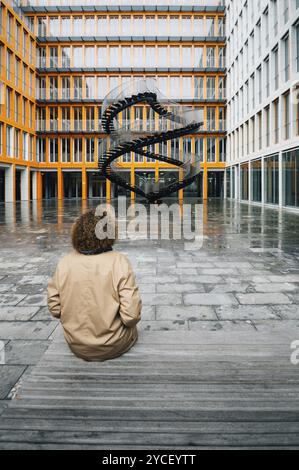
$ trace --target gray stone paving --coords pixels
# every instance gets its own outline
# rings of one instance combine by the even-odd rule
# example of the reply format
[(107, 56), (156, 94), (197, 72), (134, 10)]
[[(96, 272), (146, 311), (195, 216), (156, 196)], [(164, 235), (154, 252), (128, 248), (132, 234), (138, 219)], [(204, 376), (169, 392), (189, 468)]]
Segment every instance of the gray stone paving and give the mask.
[[(143, 299), (143, 312), (140, 330), (150, 331), (177, 330), (240, 332), (252, 331), (259, 332), (277, 330), (286, 324), (291, 325), (299, 340), (299, 215), (233, 203), (209, 202), (204, 230), (204, 245), (200, 251), (184, 251), (182, 243), (175, 241), (148, 242), (141, 240), (134, 242), (120, 241), (116, 248), (128, 255), (134, 267)], [(71, 223), (82, 208), (80, 202), (65, 202), (63, 209), (51, 202), (45, 203), (41, 213), (35, 205), (31, 206), (28, 220), (28, 205), (18, 204), (15, 212), (0, 205), (0, 339), (6, 343), (6, 365), (0, 365), (0, 413), (6, 405), (16, 383), (43, 355), (55, 334), (58, 321), (49, 317), (46, 305), (46, 286), (59, 258), (70, 250), (69, 235)], [(26, 218), (22, 220), (23, 207)]]

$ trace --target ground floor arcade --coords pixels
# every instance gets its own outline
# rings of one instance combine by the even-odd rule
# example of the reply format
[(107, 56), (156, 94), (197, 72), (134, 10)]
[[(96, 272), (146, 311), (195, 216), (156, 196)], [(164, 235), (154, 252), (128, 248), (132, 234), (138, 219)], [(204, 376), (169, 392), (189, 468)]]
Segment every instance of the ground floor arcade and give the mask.
[[(0, 202), (10, 202), (43, 199), (112, 199), (119, 196), (135, 197), (134, 195), (120, 187), (112, 184), (100, 175), (96, 169), (71, 169), (67, 168), (47, 169), (38, 169), (25, 166), (0, 164)], [(195, 182), (187, 188), (172, 195), (179, 198), (192, 197), (203, 199), (212, 198), (223, 198), (225, 191), (224, 185), (225, 175), (224, 169), (210, 169), (204, 168)], [(157, 176), (154, 170), (143, 169), (132, 171), (132, 169), (123, 169), (122, 174), (123, 179), (142, 188), (146, 181)], [(176, 176), (174, 171), (170, 170), (159, 171), (159, 179), (165, 184)]]

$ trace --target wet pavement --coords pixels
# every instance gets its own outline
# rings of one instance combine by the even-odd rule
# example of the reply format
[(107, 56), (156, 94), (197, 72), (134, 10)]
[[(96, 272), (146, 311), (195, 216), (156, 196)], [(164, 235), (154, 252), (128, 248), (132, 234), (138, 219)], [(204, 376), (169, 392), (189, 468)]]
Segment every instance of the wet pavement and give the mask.
[[(294, 329), (294, 340), (299, 338), (299, 214), (226, 201), (210, 201), (201, 208), (203, 216), (203, 247), (185, 251), (183, 242), (179, 240), (123, 240), (117, 243), (115, 248), (127, 254), (135, 269), (144, 305), (140, 329), (145, 331), (170, 330), (221, 330), (225, 332), (268, 331), (276, 331), (286, 325)], [(70, 227), (76, 216), (87, 206), (96, 206), (98, 202), (65, 201), (61, 203), (49, 201), (41, 203), (24, 203), (0, 205), (0, 338), (5, 344), (5, 364), (0, 365), (0, 413), (13, 393), (15, 385), (39, 360), (50, 344), (57, 324), (48, 314), (46, 306), (46, 289), (48, 280), (61, 256), (70, 250)]]

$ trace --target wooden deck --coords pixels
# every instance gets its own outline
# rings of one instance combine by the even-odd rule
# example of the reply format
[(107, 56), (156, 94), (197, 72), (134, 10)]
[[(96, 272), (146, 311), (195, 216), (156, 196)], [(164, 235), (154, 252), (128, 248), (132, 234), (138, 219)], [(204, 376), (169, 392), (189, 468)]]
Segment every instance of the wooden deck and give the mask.
[(39, 364), (24, 379), (17, 397), (0, 417), (0, 449), (167, 449), (262, 448), (299, 448), (299, 367), (290, 363), (290, 343), (295, 339), (293, 331), (285, 329), (274, 332), (211, 332), (171, 331), (143, 333), (134, 349), (121, 358), (102, 363), (86, 363), (74, 357), (68, 349), (59, 333)]

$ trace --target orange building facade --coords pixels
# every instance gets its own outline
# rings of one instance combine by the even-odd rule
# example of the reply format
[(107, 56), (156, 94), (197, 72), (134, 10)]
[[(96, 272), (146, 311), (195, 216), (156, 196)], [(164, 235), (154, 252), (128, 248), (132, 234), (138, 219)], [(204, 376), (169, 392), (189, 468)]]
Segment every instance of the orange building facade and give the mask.
[[(19, 9), (11, 1), (2, 0), (1, 5), (1, 110), (0, 201), (10, 202), (21, 200), (59, 198), (111, 198), (124, 194), (121, 189), (113, 186), (100, 175), (97, 169), (98, 147), (104, 136), (101, 124), (101, 107), (103, 99), (109, 91), (130, 81), (148, 77), (155, 78), (158, 87), (164, 95), (180, 105), (192, 106), (199, 111), (205, 124), (199, 133), (167, 144), (167, 153), (193, 153), (202, 159), (202, 172), (198, 181), (184, 191), (184, 195), (202, 198), (223, 196), (226, 155), (225, 13), (222, 2), (209, 2), (209, 6), (166, 6), (137, 6), (125, 7), (120, 5), (109, 8), (100, 2), (82, 7), (77, 5), (60, 7), (47, 6), (47, 2), (28, 2)], [(130, 153), (118, 164), (125, 178), (134, 183), (135, 172), (141, 172), (145, 177), (153, 175), (167, 177), (174, 169), (169, 165)], [(140, 105), (121, 113), (120, 124), (138, 123), (141, 131), (160, 129), (161, 123), (148, 107)]]

